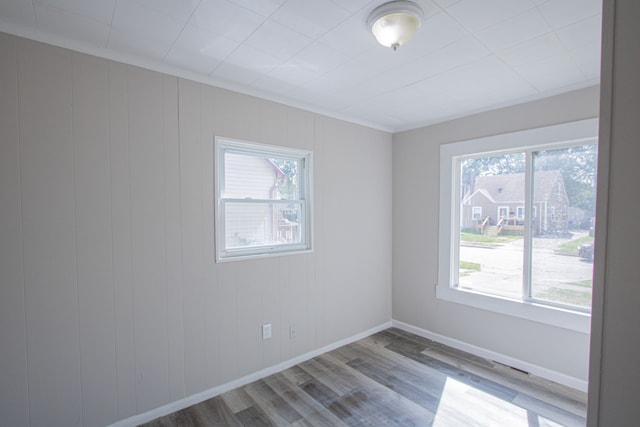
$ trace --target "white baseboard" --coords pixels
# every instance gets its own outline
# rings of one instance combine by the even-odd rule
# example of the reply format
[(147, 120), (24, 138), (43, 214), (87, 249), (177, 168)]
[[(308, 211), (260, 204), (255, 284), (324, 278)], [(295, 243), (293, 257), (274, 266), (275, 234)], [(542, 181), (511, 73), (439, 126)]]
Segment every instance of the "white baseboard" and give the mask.
[(396, 320), (392, 320), (392, 326), (414, 334), (484, 358), (498, 362), (530, 373), (537, 376), (587, 393), (588, 381), (583, 380), (527, 362), (468, 343), (448, 337)]
[(349, 344), (388, 328), (392, 326), (392, 322), (390, 321), (365, 331), (304, 354), (245, 376), (227, 383), (186, 397), (141, 414), (139, 414), (112, 424), (111, 427), (130, 427), (139, 425), (180, 410), (214, 397), (233, 389), (250, 383), (286, 369), (293, 366), (345, 345)]

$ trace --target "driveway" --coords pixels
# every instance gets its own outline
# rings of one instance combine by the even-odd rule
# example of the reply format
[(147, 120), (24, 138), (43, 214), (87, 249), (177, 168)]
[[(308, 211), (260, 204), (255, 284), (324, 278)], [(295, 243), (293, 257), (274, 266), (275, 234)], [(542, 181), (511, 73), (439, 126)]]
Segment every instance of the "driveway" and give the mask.
[[(559, 245), (568, 241), (568, 239), (544, 238), (534, 238), (532, 267), (533, 291), (534, 297), (587, 306), (590, 300), (593, 265), (576, 256), (559, 255), (554, 252)], [(507, 244), (493, 248), (466, 246), (460, 246), (460, 260), (480, 264), (480, 271), (467, 271), (460, 279), (460, 286), (466, 288), (519, 299), (522, 292), (523, 239), (518, 239)], [(581, 237), (574, 234), (574, 238)]]

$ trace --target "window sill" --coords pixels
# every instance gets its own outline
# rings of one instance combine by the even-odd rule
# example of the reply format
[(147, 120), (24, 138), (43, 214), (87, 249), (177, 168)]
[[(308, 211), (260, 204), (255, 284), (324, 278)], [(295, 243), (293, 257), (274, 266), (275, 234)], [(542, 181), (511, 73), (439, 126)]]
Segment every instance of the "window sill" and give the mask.
[(437, 285), (436, 290), (436, 295), (438, 299), (461, 304), (510, 316), (537, 322), (586, 334), (590, 334), (590, 314), (531, 302), (526, 302), (482, 294), (465, 290), (454, 289), (447, 286)]
[(301, 247), (303, 248), (297, 249), (277, 250), (265, 252), (250, 252), (246, 251), (233, 253), (233, 251), (223, 256), (216, 256), (216, 262), (219, 263), (257, 259), (277, 257), (304, 254), (313, 252), (312, 248)]

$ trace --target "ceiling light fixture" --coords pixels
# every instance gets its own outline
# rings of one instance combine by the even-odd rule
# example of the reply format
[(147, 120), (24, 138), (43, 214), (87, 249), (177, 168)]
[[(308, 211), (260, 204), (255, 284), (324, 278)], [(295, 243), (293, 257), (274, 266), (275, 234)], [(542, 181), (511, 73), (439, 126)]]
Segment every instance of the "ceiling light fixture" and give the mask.
[(423, 18), (423, 12), (419, 5), (411, 1), (392, 1), (379, 6), (372, 11), (368, 18), (368, 25), (379, 43), (384, 46), (393, 48), (394, 52), (400, 46), (404, 45), (413, 37), (420, 26)]

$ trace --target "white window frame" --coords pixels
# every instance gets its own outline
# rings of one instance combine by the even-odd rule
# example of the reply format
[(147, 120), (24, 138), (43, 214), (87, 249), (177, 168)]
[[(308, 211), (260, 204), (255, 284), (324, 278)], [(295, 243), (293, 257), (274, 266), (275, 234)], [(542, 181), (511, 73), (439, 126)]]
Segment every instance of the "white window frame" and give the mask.
[[(582, 143), (586, 144), (597, 141), (598, 129), (598, 119), (589, 119), (580, 121), (475, 139), (442, 145), (440, 152), (440, 204), (439, 227), (439, 260), (438, 283), (436, 287), (437, 298), (507, 315), (526, 319), (588, 334), (590, 330), (590, 313), (557, 306), (541, 301), (528, 299), (519, 300), (485, 294), (458, 287), (459, 261), (459, 230), (457, 222), (460, 217), (460, 189), (456, 182), (456, 178), (460, 165), (460, 157), (473, 155), (482, 156), (512, 152), (558, 148)], [(529, 177), (525, 183), (525, 198), (530, 199), (531, 186)], [(524, 213), (531, 217), (532, 206), (528, 203)], [(530, 269), (526, 256), (524, 269)], [(531, 233), (531, 227), (527, 227), (525, 233)], [(531, 162), (531, 154), (527, 160)]]
[[(217, 136), (215, 136), (215, 210), (216, 262), (221, 262), (306, 253), (313, 252), (313, 219), (312, 198), (313, 156), (311, 151), (299, 149), (262, 144)], [(230, 199), (224, 197), (224, 187), (225, 167), (224, 156), (226, 152), (270, 158), (280, 158), (294, 160), (302, 160), (303, 170), (299, 172), (301, 179), (301, 199), (292, 200), (283, 200), (281, 203), (295, 202), (301, 205), (302, 217), (300, 221), (301, 242), (293, 244), (263, 245), (254, 247), (236, 248), (230, 249), (226, 248), (225, 235), (225, 211), (224, 207), (226, 203), (280, 203), (269, 199)]]
[(517, 206), (516, 209), (516, 219), (520, 220), (524, 220), (525, 216), (525, 206)]
[[(473, 206), (472, 209), (472, 220), (482, 219), (482, 206)], [(476, 212), (478, 212), (477, 215), (476, 217)]]

